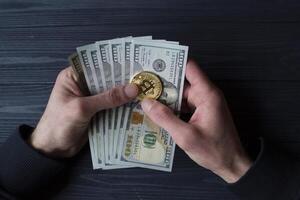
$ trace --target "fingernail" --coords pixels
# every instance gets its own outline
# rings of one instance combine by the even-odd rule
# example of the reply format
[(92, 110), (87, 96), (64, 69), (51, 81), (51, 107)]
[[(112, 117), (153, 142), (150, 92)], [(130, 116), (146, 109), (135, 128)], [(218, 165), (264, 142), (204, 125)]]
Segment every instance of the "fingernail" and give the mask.
[(154, 102), (153, 100), (149, 99), (145, 98), (147, 99), (144, 99), (141, 103), (142, 108), (145, 112), (149, 112)]
[(126, 95), (130, 98), (133, 98), (137, 96), (138, 94), (138, 89), (136, 85), (132, 84), (127, 84), (129, 85), (126, 85), (124, 90)]

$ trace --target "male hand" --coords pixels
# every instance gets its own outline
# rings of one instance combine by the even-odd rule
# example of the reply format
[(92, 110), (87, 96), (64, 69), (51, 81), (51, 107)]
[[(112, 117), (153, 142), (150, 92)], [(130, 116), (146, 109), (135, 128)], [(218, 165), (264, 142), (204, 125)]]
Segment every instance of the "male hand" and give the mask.
[(93, 115), (102, 110), (119, 106), (128, 102), (135, 98), (138, 93), (138, 89), (135, 85), (131, 85), (117, 87), (103, 93), (92, 96), (84, 97), (76, 82), (76, 78), (71, 67), (69, 67), (59, 73), (46, 109), (39, 123), (29, 139), (29, 143), (36, 149), (47, 155), (54, 157), (72, 157), (80, 150), (87, 140), (87, 136), (86, 132), (89, 122)]
[(147, 99), (142, 102), (142, 107), (144, 111), (150, 118), (150, 119), (169, 132), (176, 143), (180, 147), (187, 153), (187, 155), (199, 165), (210, 170), (222, 178), (227, 182), (232, 183), (237, 181), (251, 167), (251, 161), (245, 152), (242, 146), (236, 129), (224, 97), (219, 89), (214, 86), (200, 69), (195, 62), (191, 61), (187, 63), (186, 76), (187, 82), (184, 92), (184, 99), (187, 103), (188, 108), (195, 111), (188, 123), (181, 120), (166, 106), (156, 101)]

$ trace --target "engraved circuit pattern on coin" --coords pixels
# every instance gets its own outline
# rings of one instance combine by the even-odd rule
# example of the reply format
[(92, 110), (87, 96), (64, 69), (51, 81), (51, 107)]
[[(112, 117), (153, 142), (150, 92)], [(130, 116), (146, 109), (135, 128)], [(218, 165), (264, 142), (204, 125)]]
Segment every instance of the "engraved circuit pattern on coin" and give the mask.
[(157, 72), (161, 72), (165, 70), (166, 66), (165, 60), (164, 62), (162, 59), (157, 59), (153, 62), (153, 66), (152, 64), (154, 70)]
[(155, 74), (151, 72), (145, 71), (143, 71), (133, 76), (132, 80), (131, 78), (131, 83), (133, 83), (137, 85), (139, 89), (139, 94), (137, 98), (140, 100), (144, 99), (145, 98), (158, 99), (160, 96), (162, 92), (163, 86), (161, 81), (159, 77)]

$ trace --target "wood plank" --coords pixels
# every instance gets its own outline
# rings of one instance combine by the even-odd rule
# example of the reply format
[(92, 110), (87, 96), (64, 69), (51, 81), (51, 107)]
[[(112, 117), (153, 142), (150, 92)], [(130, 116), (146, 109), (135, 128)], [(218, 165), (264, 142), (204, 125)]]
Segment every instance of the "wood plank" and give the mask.
[[(26, 24), (39, 25), (44, 25), (44, 21), (57, 24), (63, 24), (70, 21), (69, 18), (63, 18), (64, 15), (72, 11), (74, 16), (86, 11), (90, 13), (89, 18), (83, 18), (79, 22), (85, 21), (85, 23), (93, 23), (94, 16), (97, 15), (96, 9), (103, 12), (108, 12), (119, 19), (114, 21), (122, 20), (126, 20), (120, 11), (131, 13), (127, 15), (134, 17), (139, 18), (149, 15), (154, 18), (156, 13), (160, 15), (169, 16), (175, 20), (179, 15), (182, 19), (202, 17), (206, 20), (211, 19), (222, 21), (232, 20), (251, 21), (262, 20), (289, 21), (299, 21), (299, 15), (298, 11), (300, 6), (299, 1), (295, 0), (277, 1), (272, 3), (272, 7), (268, 0), (263, 0), (254, 2), (250, 0), (241, 1), (229, 0), (225, 2), (217, 0), (208, 1), (202, 0), (192, 0), (188, 1), (178, 0), (170, 0), (162, 1), (156, 0), (150, 1), (140, 0), (125, 1), (121, 2), (117, 0), (107, 1), (103, 0), (99, 1), (95, 0), (85, 1), (74, 0), (74, 1), (69, 0), (60, 2), (58, 1), (47, 1), (43, 2), (36, 0), (30, 0), (22, 3), (18, 1), (3, 0), (0, 5), (2, 16), (17, 16), (16, 14), (25, 13), (30, 16), (31, 15), (38, 16), (35, 21), (31, 21), (26, 18), (19, 18), (15, 17), (14, 20), (18, 25)], [(51, 15), (46, 21), (43, 17), (44, 13), (48, 11), (55, 12), (55, 15)], [(61, 16), (60, 20), (53, 20), (53, 18)], [(3, 23), (1, 26), (5, 26)]]
[(53, 82), (59, 70), (68, 65), (67, 60), (68, 55), (75, 51), (75, 47), (98, 40), (127, 35), (146, 35), (150, 33), (157, 38), (167, 38), (170, 40), (177, 40), (190, 46), (190, 56), (196, 58), (212, 79), (219, 80), (300, 80), (300, 74), (297, 68), (300, 63), (299, 59), (297, 59), (300, 55), (300, 41), (298, 36), (300, 33), (300, 26), (297, 24), (275, 24), (271, 23), (263, 24), (224, 24), (206, 23), (186, 33), (194, 24), (179, 24), (175, 27), (170, 27), (161, 28), (162, 24), (144, 26), (142, 29), (138, 29), (138, 25), (131, 26), (131, 29), (124, 25), (110, 25), (98, 27), (78, 27), (33, 28), (11, 29), (2, 29), (0, 39), (1, 43), (0, 48), (0, 66), (2, 70), (0, 72), (1, 78), (0, 83), (12, 83)]
[[(157, 1), (145, 2), (135, 1), (123, 3), (116, 1), (103, 2), (95, 1), (81, 2), (83, 1), (43, 2), (32, 0), (22, 4), (11, 1), (1, 1), (0, 20), (0, 56), (1, 78), (0, 83), (19, 82), (53, 82), (57, 73), (62, 67), (67, 65), (67, 56), (74, 51), (75, 47), (98, 40), (129, 35), (143, 35), (152, 34), (158, 38), (166, 38), (170, 40), (177, 40), (190, 46), (190, 56), (196, 57), (212, 78), (218, 80), (299, 80), (300, 74), (297, 69), (299, 62), (299, 37), (300, 32), (299, 19), (299, 2), (293, 1), (277, 2), (269, 8), (267, 1), (260, 1), (255, 4), (251, 1), (236, 2), (232, 0), (228, 2), (206, 1), (167, 1), (161, 5)], [(23, 72), (30, 70), (29, 74)], [(268, 12), (264, 12), (267, 7)]]

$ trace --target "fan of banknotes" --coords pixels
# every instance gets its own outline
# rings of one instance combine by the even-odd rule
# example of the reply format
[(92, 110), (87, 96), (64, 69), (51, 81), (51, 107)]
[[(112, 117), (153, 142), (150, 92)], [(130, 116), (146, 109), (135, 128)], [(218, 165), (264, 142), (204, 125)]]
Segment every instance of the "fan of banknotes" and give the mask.
[(114, 169), (138, 167), (148, 168), (157, 170), (168, 171), (172, 170), (173, 161), (175, 149), (175, 144), (167, 131), (153, 123), (144, 113), (140, 105), (140, 98), (152, 97), (168, 106), (175, 111), (180, 111), (185, 73), (188, 51), (188, 47), (180, 45), (178, 42), (162, 40), (153, 40), (152, 36), (132, 37), (127, 37), (101, 41), (76, 48), (78, 52), (73, 54), (68, 58), (78, 79), (79, 86), (86, 95), (93, 95), (100, 93), (113, 87), (131, 82), (136, 83), (139, 89), (139, 99), (125, 105), (112, 109), (103, 111), (96, 114), (91, 121), (88, 131), (90, 148), (93, 167), (95, 169)]

